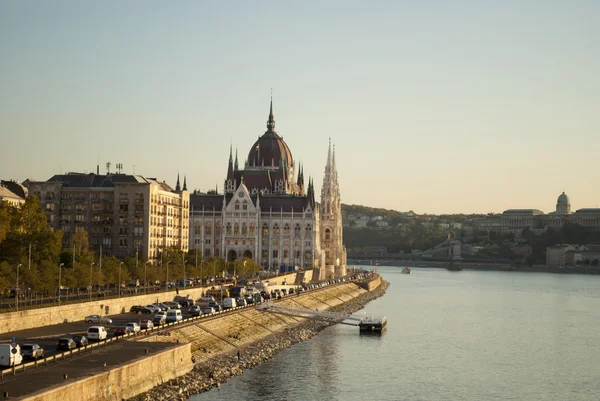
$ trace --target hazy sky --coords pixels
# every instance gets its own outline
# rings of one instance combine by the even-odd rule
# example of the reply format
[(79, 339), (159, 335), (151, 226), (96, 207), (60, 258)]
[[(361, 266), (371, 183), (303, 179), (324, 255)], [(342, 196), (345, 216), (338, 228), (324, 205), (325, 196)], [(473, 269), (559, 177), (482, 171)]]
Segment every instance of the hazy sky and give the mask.
[(187, 174), (188, 186), (205, 191), (218, 185), (222, 191), (230, 144), (238, 148), (242, 164), (255, 140), (266, 131), (270, 92), (273, 87), (276, 129), (320, 189), (330, 136), (335, 143), (343, 202), (422, 213), (499, 212), (508, 208), (538, 208), (548, 212), (554, 210), (557, 197), (564, 188), (574, 209), (600, 205), (600, 1), (359, 1), (255, 2), (51, 1), (0, 1), (0, 178), (46, 180), (59, 171), (93, 171), (99, 158), (103, 173), (106, 162), (123, 163), (125, 171), (166, 180), (174, 186), (177, 173)]

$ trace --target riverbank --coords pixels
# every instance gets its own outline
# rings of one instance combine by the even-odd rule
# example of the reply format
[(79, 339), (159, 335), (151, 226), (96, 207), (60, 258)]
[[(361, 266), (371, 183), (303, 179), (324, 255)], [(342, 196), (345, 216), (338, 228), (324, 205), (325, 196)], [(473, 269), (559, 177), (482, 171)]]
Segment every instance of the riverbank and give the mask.
[[(140, 401), (149, 401), (170, 400), (183, 401), (188, 399), (191, 395), (208, 391), (214, 387), (218, 387), (230, 377), (241, 375), (244, 371), (273, 358), (278, 352), (291, 346), (311, 338), (332, 323), (313, 321), (305, 321), (294, 326), (286, 327), (283, 331), (275, 333), (231, 352), (219, 355), (197, 364), (191, 372), (181, 377), (170, 381), (153, 389), (149, 392), (132, 398), (131, 400)], [(375, 289), (327, 310), (346, 313), (353, 313), (363, 308), (368, 303), (384, 294), (390, 284), (382, 279), (381, 284)]]
[[(531, 266), (520, 264), (486, 263), (482, 263), (466, 262), (462, 261), (459, 266), (464, 270), (497, 271), (526, 272), (551, 273), (564, 274), (583, 274), (600, 275), (600, 266), (582, 266), (555, 268), (537, 265)], [(379, 259), (376, 263), (380, 266), (428, 268), (447, 268), (450, 262), (446, 261), (421, 261), (385, 259)], [(349, 260), (348, 263), (358, 265), (368, 265), (367, 261), (363, 260)]]

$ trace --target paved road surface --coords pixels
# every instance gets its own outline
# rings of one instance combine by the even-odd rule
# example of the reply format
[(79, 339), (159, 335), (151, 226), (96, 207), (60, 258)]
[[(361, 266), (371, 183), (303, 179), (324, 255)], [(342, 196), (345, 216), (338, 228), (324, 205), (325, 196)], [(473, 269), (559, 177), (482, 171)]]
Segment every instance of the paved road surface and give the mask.
[[(147, 356), (144, 349), (148, 349), (149, 354), (154, 354), (174, 346), (172, 343), (162, 343), (127, 341), (122, 341), (88, 352), (82, 353), (55, 363), (51, 363), (47, 366), (41, 366), (36, 369), (30, 369), (15, 376), (6, 376), (0, 380), (0, 392), (7, 392), (10, 398), (32, 393), (62, 383), (72, 381), (86, 376), (90, 376), (110, 369), (140, 357)], [(68, 380), (63, 379), (64, 374), (68, 374)], [(106, 361), (106, 367), (103, 366)]]

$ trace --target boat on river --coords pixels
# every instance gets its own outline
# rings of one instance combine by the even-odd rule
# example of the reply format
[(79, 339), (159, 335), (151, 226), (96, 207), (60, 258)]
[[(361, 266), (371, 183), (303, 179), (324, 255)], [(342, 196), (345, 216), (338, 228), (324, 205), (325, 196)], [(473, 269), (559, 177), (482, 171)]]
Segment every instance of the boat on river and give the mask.
[(407, 267), (405, 267), (401, 270), (401, 274), (409, 274), (411, 273), (411, 269)]

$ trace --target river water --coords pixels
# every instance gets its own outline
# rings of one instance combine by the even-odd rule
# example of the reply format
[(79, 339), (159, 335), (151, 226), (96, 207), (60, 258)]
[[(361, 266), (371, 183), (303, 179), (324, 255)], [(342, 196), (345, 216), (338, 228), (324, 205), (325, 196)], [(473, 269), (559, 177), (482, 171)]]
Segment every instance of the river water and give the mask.
[(368, 304), (364, 311), (371, 314), (385, 314), (388, 319), (388, 330), (381, 336), (359, 335), (357, 327), (338, 325), (330, 327), (311, 339), (281, 352), (273, 359), (230, 380), (218, 389), (191, 397), (189, 401), (222, 400), (344, 400), (527, 400), (600, 400), (600, 276), (529, 273), (468, 271), (450, 272), (444, 269), (414, 268), (411, 275), (402, 275), (398, 267), (380, 267), (379, 271), (391, 285), (384, 296)]

